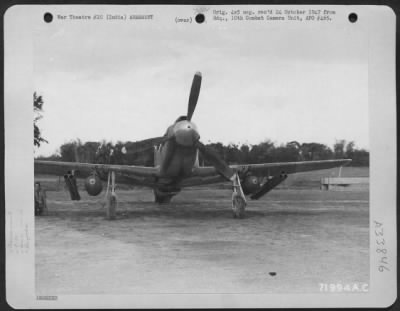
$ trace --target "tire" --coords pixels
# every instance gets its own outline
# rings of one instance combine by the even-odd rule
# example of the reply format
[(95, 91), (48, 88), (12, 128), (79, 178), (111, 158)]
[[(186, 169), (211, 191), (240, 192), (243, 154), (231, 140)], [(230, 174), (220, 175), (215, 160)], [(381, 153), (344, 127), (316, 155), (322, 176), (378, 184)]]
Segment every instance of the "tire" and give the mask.
[(155, 202), (159, 204), (167, 204), (171, 202), (172, 196), (156, 196), (155, 198)]
[(154, 190), (154, 192), (155, 202), (159, 204), (167, 204), (171, 202), (172, 196), (170, 195), (165, 195), (161, 194), (158, 190)]
[(245, 211), (246, 203), (243, 198), (239, 195), (238, 194), (234, 194), (232, 200), (233, 217), (236, 218), (242, 219), (245, 215)]

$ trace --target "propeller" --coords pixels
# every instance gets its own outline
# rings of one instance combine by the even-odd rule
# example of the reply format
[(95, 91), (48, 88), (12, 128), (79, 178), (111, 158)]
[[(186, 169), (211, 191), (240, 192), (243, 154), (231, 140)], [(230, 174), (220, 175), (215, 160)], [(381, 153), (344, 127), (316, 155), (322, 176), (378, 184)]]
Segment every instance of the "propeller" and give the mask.
[[(205, 159), (213, 165), (217, 171), (221, 175), (228, 180), (233, 180), (233, 178), (237, 173), (227, 165), (219, 156), (213, 149), (207, 147), (201, 142), (196, 138), (197, 140), (194, 145), (201, 152)], [(200, 91), (202, 76), (200, 72), (196, 72), (194, 76), (190, 92), (188, 106), (188, 110), (186, 118), (190, 122), (196, 107)], [(169, 166), (173, 156), (175, 149), (178, 145), (175, 137), (167, 130), (167, 134), (163, 141), (169, 141), (166, 147), (164, 163), (163, 168), (165, 169)]]
[(207, 148), (204, 144), (199, 141), (197, 143), (197, 147), (202, 154), (206, 160), (210, 162), (220, 174), (228, 180), (232, 180), (232, 178), (235, 174), (235, 171), (228, 166), (219, 156), (212, 148)]
[(195, 110), (199, 95), (200, 91), (202, 76), (200, 72), (196, 72), (194, 76), (193, 80), (189, 97), (188, 107), (187, 118), (190, 121), (192, 117)]
[[(210, 148), (207, 148), (204, 144), (199, 141), (197, 141), (196, 145), (199, 150), (207, 161), (211, 163), (222, 176), (224, 176), (227, 180), (231, 180), (235, 173), (219, 156), (215, 151)], [(194, 76), (189, 97), (187, 118), (190, 122), (196, 107), (200, 91), (202, 76), (200, 72), (196, 72)]]

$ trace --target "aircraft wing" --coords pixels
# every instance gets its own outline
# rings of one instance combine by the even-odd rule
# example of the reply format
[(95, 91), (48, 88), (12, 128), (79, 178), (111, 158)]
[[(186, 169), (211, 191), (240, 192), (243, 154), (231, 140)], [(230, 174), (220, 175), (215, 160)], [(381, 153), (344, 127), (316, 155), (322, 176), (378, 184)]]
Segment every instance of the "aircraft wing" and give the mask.
[(126, 177), (151, 177), (155, 176), (158, 172), (158, 168), (152, 167), (139, 166), (121, 165), (101, 164), (97, 164), (73, 162), (44, 161), (41, 160), (34, 160), (34, 168), (35, 174), (45, 174), (62, 176), (68, 172), (73, 170), (75, 176), (79, 178), (83, 178), (89, 176), (92, 172), (97, 172), (101, 178), (107, 175), (109, 171), (114, 171), (118, 177), (118, 175)]
[(328, 169), (345, 165), (352, 161), (349, 159), (342, 159), (338, 160), (329, 160), (313, 161), (273, 163), (260, 164), (240, 165), (236, 165), (230, 166), (234, 169), (238, 171), (250, 171), (253, 175), (258, 176), (275, 176), (281, 174), (290, 174), (309, 171), (317, 170)]
[[(339, 159), (337, 160), (306, 161), (300, 162), (281, 162), (273, 163), (251, 164), (230, 165), (230, 169), (231, 168), (239, 173), (250, 173), (256, 176), (275, 176), (281, 174), (290, 174), (309, 171), (327, 169), (342, 166), (347, 164), (352, 161), (349, 159)], [(195, 174), (196, 175), (204, 177), (218, 175), (218, 173), (214, 167), (200, 167), (196, 169)]]

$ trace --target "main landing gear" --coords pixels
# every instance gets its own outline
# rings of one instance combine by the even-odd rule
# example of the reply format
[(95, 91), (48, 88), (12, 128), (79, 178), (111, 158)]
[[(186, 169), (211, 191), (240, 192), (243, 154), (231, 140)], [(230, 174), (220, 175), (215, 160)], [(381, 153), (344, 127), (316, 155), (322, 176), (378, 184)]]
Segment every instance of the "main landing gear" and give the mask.
[(233, 183), (232, 206), (233, 216), (235, 218), (243, 218), (245, 214), (245, 209), (247, 202), (241, 186), (240, 179), (237, 173), (231, 178), (231, 179)]
[(115, 191), (115, 172), (111, 171), (108, 175), (108, 180), (106, 193), (105, 200), (106, 215), (106, 219), (110, 220), (114, 220), (116, 218), (117, 200), (116, 194)]

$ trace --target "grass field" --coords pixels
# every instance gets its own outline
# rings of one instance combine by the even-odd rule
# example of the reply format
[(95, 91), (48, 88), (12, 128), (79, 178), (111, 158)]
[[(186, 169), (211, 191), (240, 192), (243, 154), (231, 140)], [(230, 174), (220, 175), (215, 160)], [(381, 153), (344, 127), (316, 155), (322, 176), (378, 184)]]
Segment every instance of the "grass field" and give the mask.
[[(245, 218), (240, 220), (231, 218), (231, 191), (222, 189), (186, 189), (176, 196), (169, 205), (154, 204), (152, 191), (148, 189), (118, 189), (118, 215), (115, 221), (105, 221), (104, 193), (92, 198), (82, 191), (82, 201), (72, 202), (61, 184), (60, 191), (48, 191), (49, 216), (35, 217), (36, 273), (36, 291), (38, 295), (83, 294), (188, 293), (319, 293), (321, 283), (360, 284), (369, 283), (369, 191), (320, 191), (319, 187), (275, 189), (258, 201), (249, 201)], [(328, 171), (298, 174), (295, 182), (317, 180)], [(364, 175), (369, 171), (356, 168), (345, 168), (341, 174)], [(53, 181), (44, 176), (45, 186)]]

